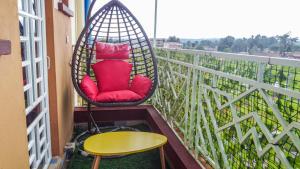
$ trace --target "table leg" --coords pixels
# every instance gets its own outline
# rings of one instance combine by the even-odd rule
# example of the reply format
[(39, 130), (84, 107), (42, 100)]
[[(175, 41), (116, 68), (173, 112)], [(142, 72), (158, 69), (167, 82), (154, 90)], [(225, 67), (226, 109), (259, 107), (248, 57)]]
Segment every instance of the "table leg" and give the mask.
[(100, 161), (101, 157), (99, 156), (95, 156), (94, 159), (92, 166), (92, 169), (99, 169)]
[(164, 154), (164, 150), (162, 145), (159, 149), (160, 151), (161, 167), (162, 169), (166, 169), (165, 159)]

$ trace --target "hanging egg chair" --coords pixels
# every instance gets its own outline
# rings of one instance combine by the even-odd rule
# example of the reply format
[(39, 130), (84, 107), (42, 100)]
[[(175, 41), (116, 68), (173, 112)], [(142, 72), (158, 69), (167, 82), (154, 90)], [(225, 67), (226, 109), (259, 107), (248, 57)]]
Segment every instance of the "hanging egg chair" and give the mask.
[[(149, 40), (142, 26), (133, 14), (118, 0), (111, 0), (88, 19), (84, 28), (79, 37), (75, 47), (72, 59), (72, 80), (75, 88), (79, 95), (90, 104), (97, 106), (131, 106), (141, 104), (151, 97), (157, 85), (157, 66), (155, 56)], [(94, 0), (89, 10), (90, 14), (96, 0)]]

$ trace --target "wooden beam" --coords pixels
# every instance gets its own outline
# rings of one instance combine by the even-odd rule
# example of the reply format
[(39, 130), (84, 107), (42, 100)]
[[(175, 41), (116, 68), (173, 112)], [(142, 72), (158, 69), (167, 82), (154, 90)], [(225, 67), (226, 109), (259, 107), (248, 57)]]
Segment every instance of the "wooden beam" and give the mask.
[(11, 53), (11, 41), (7, 40), (1, 40), (0, 38), (0, 56), (3, 55), (10, 55)]
[[(108, 107), (95, 107), (91, 108), (92, 113), (93, 111), (93, 116), (96, 121), (106, 122), (119, 121), (141, 120), (145, 120), (147, 111), (144, 107), (136, 106), (132, 106), (134, 107), (116, 107), (112, 108)], [(76, 123), (83, 123), (88, 121), (89, 119), (89, 115), (86, 107), (77, 107), (75, 108), (74, 121)]]
[[(168, 143), (164, 147), (166, 157), (169, 162), (171, 169), (202, 169), (198, 163), (192, 156), (181, 142), (167, 123), (161, 116), (159, 112), (151, 105), (139, 105), (141, 106), (123, 107), (95, 107), (91, 109), (93, 113), (95, 120), (100, 122), (115, 121), (146, 120), (153, 132), (159, 133), (165, 135), (168, 139)], [(75, 123), (79, 123), (88, 122), (88, 117), (89, 115), (87, 109), (83, 107), (76, 107), (74, 113), (74, 119)]]

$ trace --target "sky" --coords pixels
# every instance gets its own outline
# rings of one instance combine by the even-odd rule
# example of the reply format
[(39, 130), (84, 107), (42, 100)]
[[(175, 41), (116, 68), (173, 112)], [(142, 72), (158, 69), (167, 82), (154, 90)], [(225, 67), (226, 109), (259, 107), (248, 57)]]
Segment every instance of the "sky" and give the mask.
[[(174, 35), (180, 38), (200, 39), (221, 38), (230, 35), (239, 38), (259, 34), (269, 36), (281, 35), (290, 31), (293, 37), (300, 37), (300, 0), (158, 0), (158, 11), (157, 34), (157, 38), (166, 38)], [(127, 6), (138, 19), (143, 26), (150, 38), (153, 37), (154, 27), (154, 12), (155, 0), (119, 0)], [(99, 8), (110, 0), (98, 0), (96, 4), (96, 8)]]

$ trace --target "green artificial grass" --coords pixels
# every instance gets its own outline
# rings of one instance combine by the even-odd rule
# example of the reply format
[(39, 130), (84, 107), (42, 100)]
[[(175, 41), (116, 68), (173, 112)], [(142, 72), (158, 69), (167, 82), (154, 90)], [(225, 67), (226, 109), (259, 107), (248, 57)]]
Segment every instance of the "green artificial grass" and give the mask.
[[(160, 169), (161, 167), (160, 161), (159, 152), (158, 150), (152, 150), (150, 151), (122, 157), (110, 159), (101, 159), (100, 164), (100, 168), (103, 169)], [(92, 164), (93, 158), (91, 157), (84, 157), (77, 153), (73, 156), (73, 157), (71, 161), (68, 166), (68, 169), (90, 169)]]
[[(146, 152), (134, 154), (126, 156), (115, 158), (105, 158), (101, 159), (100, 164), (100, 169), (161, 169), (160, 155), (158, 149), (154, 149)], [(93, 157), (86, 157), (81, 155), (78, 151), (78, 149), (76, 149), (74, 154), (68, 164), (67, 169), (90, 169), (93, 161)], [(142, 131), (150, 131), (150, 129), (145, 125), (138, 125), (133, 128), (137, 128)], [(75, 128), (75, 138), (77, 133), (80, 133), (80, 129)]]

